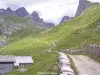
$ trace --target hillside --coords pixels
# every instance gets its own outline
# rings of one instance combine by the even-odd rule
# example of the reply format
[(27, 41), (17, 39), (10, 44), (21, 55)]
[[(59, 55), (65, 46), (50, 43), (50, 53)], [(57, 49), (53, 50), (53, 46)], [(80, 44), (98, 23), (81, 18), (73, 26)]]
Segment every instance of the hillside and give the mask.
[[(9, 42), (19, 40), (26, 37), (27, 36), (29, 36), (31, 34), (35, 35), (42, 31), (46, 29), (47, 28), (40, 27), (38, 24), (34, 23), (30, 18), (30, 20), (26, 18), (22, 18), (12, 15), (0, 15), (0, 27), (1, 25), (0, 30), (1, 34), (0, 32), (0, 39), (2, 37), (6, 37), (4, 39), (0, 40), (1, 41), (4, 41), (4, 44), (8, 43)], [(0, 42), (0, 46), (4, 45), (3, 44)]]
[[(63, 49), (77, 49), (82, 48), (88, 44), (94, 43), (100, 45), (100, 27), (100, 13), (99, 15), (100, 9), (100, 5), (98, 4), (97, 4), (84, 11), (84, 13), (82, 15), (75, 18), (67, 22), (62, 23), (62, 25), (60, 25), (51, 29), (45, 31), (35, 36), (31, 35), (26, 37), (21, 40), (13, 42), (9, 44), (5, 47), (0, 49), (0, 54), (4, 54), (10, 55), (8, 54), (21, 55), (28, 55), (32, 56), (35, 62), (32, 67), (28, 67), (28, 71), (24, 73), (16, 72), (14, 72), (6, 74), (7, 75), (32, 75), (30, 74), (39, 75), (36, 73), (41, 72), (56, 72), (58, 73), (59, 69), (58, 70), (57, 55), (53, 53), (44, 53), (51, 48), (51, 50), (58, 51), (59, 51)], [(53, 45), (56, 44), (56, 46)], [(58, 75), (60, 74), (56, 74)], [(37, 60), (38, 59), (40, 60)]]

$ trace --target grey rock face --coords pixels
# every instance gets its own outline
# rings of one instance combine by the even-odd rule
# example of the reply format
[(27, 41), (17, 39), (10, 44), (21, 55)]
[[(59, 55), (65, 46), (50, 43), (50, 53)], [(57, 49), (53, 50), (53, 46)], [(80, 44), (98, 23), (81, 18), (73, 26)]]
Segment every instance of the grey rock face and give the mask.
[(76, 17), (77, 16), (81, 15), (82, 12), (89, 7), (89, 1), (85, 0), (80, 0), (79, 3), (78, 8), (76, 13)]
[(64, 22), (65, 21), (67, 21), (71, 18), (68, 16), (64, 16), (61, 21), (60, 24)]
[(99, 26), (98, 24), (97, 29), (100, 29), (100, 25)]
[(8, 7), (5, 11), (5, 9), (0, 9), (0, 14), (1, 14), (14, 15), (21, 17), (24, 17), (29, 15), (29, 14), (24, 7), (22, 7), (18, 9), (15, 11), (14, 11)]
[(4, 12), (4, 14), (10, 15), (14, 15), (15, 14), (13, 10), (12, 10), (8, 7)]
[(0, 14), (4, 14), (5, 10), (6, 9), (0, 9)]
[(31, 16), (32, 16), (33, 21), (41, 26), (46, 27), (51, 27), (55, 25), (52, 23), (48, 23), (44, 22), (44, 20), (43, 19), (39, 17), (38, 13), (35, 11), (34, 11)]
[(33, 21), (38, 22), (42, 22), (43, 20), (42, 18), (41, 20), (37, 12), (35, 11), (32, 13), (32, 17)]
[(15, 14), (20, 17), (24, 17), (29, 15), (29, 14), (24, 7), (23, 7), (19, 8), (19, 9), (15, 11)]

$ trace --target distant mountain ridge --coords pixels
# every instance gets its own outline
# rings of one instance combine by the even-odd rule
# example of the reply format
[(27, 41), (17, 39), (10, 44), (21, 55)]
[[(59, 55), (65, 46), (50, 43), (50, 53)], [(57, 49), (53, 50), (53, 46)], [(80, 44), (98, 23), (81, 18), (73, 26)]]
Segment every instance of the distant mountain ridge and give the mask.
[[(14, 11), (8, 7), (5, 11), (5, 9), (0, 9), (0, 14), (3, 15), (1, 14), (6, 15), (14, 15), (22, 18), (30, 15), (24, 7), (18, 8), (18, 9)], [(34, 22), (38, 24), (41, 24), (39, 25), (45, 27), (49, 27), (56, 26), (52, 23), (48, 23), (46, 21), (45, 23), (43, 19), (39, 17), (38, 13), (35, 11), (31, 14), (31, 15)]]

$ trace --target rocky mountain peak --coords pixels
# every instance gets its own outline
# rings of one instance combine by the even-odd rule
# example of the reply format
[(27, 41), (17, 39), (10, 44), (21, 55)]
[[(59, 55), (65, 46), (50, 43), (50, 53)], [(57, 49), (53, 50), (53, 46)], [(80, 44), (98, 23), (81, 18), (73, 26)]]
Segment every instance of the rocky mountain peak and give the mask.
[(85, 0), (79, 0), (79, 3), (75, 17), (76, 16), (82, 15), (81, 14), (82, 12), (89, 7), (89, 1)]
[(64, 16), (61, 21), (60, 24), (64, 22), (65, 21), (69, 20), (71, 18), (68, 16)]
[(37, 23), (41, 26), (48, 27), (54, 26), (54, 24), (53, 23), (49, 23), (45, 22), (44, 21), (43, 19), (39, 17), (38, 13), (35, 11), (34, 11), (31, 16), (32, 16), (33, 21)]
[(14, 14), (14, 11), (8, 7), (4, 12), (4, 14), (10, 14), (10, 15)]
[(23, 7), (20, 8), (15, 11), (15, 14), (20, 17), (24, 17), (28, 15), (29, 15), (29, 14), (25, 8)]
[(31, 14), (33, 15), (37, 15), (39, 14), (35, 11)]
[(43, 19), (40, 19), (40, 18), (37, 12), (35, 10), (32, 14), (33, 21), (37, 22), (41, 20), (43, 21)]
[(11, 10), (9, 6), (6, 10), (7, 11), (12, 11), (12, 8)]

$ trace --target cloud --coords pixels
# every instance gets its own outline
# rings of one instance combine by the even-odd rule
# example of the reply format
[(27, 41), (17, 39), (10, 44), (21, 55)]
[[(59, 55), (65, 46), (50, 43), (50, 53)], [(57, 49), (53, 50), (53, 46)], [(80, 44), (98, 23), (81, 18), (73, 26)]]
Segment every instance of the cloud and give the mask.
[(14, 10), (18, 9), (20, 6), (17, 4), (7, 4), (7, 7), (9, 7)]
[[(79, 1), (80, 0), (0, 0), (0, 6), (1, 4), (0, 8), (5, 8), (6, 9), (8, 7), (13, 8), (11, 9), (15, 10), (20, 7), (25, 7), (30, 14), (34, 11), (38, 11), (40, 16), (40, 17), (44, 19), (44, 21), (52, 22), (56, 24), (58, 24), (63, 16), (67, 15), (72, 17), (73, 16), (75, 15)], [(96, 2), (100, 2), (100, 0), (90, 0), (88, 1)]]
[(74, 16), (77, 9), (78, 3), (79, 0), (72, 0), (74, 1), (70, 0), (72, 1), (66, 0), (49, 0), (49, 1), (45, 3), (45, 2), (38, 5), (33, 6), (35, 5), (27, 6), (26, 8), (30, 13), (34, 10), (41, 12), (40, 17), (44, 19), (46, 21), (51, 21), (55, 23), (56, 24), (58, 24), (60, 21), (62, 17), (63, 16), (67, 15), (72, 16)]
[(0, 2), (0, 8), (6, 8), (6, 6), (5, 2), (1, 1)]

